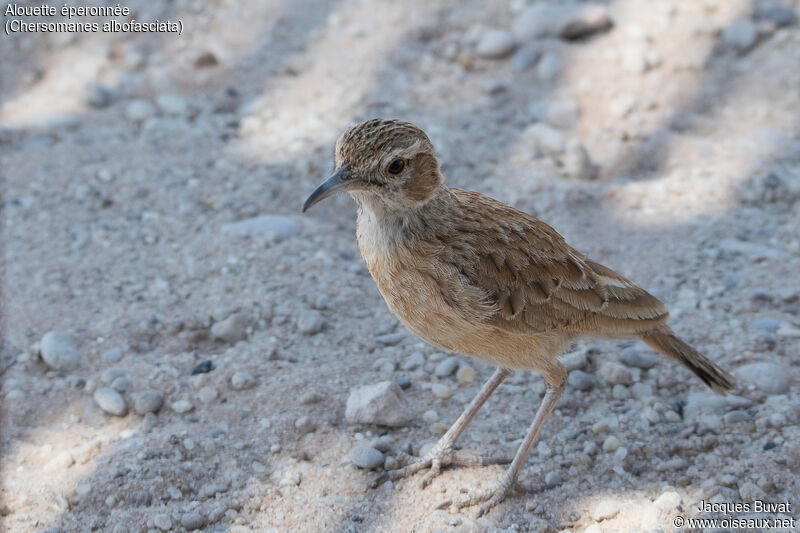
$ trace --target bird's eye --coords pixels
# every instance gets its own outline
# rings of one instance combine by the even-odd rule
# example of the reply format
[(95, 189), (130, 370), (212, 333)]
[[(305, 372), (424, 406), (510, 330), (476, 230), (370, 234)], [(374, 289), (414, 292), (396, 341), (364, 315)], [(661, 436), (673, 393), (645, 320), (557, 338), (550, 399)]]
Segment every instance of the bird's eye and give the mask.
[(402, 159), (396, 159), (389, 165), (388, 170), (389, 173), (395, 175), (401, 173), (404, 168), (405, 164)]

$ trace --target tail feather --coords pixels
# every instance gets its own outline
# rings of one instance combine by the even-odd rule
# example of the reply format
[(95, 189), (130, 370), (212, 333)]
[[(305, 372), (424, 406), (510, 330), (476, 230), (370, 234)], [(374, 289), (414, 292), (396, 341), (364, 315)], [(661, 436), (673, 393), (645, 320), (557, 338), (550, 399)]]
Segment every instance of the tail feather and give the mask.
[(735, 380), (731, 375), (676, 336), (669, 328), (663, 327), (640, 334), (642, 340), (654, 349), (663, 354), (680, 362), (694, 373), (713, 390), (723, 396), (734, 387)]

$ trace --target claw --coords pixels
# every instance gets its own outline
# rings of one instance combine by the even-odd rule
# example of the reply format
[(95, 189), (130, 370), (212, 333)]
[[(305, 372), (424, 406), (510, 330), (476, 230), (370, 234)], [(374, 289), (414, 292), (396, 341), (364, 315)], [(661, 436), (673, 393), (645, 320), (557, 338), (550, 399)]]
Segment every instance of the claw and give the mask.
[(465, 496), (445, 501), (438, 505), (437, 509), (441, 510), (446, 509), (453, 514), (466, 507), (470, 507), (483, 502), (477, 513), (477, 517), (483, 516), (504, 499), (509, 491), (511, 483), (506, 481), (504, 476), (489, 489), (470, 490), (462, 490), (461, 493), (466, 492)]
[(421, 482), (421, 488), (423, 489), (440, 473), (441, 469), (441, 460), (437, 458), (432, 460), (432, 463), (429, 471), (426, 473)]

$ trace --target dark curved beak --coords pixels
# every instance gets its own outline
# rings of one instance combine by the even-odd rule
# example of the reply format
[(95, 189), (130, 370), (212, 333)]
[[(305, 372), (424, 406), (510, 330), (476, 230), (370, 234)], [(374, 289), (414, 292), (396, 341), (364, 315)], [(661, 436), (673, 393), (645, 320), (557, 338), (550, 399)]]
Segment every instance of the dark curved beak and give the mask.
[(311, 207), (322, 200), (334, 194), (358, 188), (363, 184), (356, 180), (348, 180), (349, 176), (349, 164), (346, 164), (341, 167), (325, 181), (316, 188), (307, 199), (302, 208), (303, 214)]

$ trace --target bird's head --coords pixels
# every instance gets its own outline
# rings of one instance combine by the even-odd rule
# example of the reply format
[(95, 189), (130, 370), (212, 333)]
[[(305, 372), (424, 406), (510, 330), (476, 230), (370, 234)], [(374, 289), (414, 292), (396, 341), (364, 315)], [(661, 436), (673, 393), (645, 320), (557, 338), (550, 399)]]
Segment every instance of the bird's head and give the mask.
[(373, 210), (405, 210), (426, 202), (441, 184), (442, 179), (432, 143), (422, 130), (410, 123), (397, 120), (372, 119), (348, 128), (337, 140), (335, 150), (335, 171), (329, 178), (313, 191), (303, 206), (303, 212), (318, 202), (338, 192), (349, 192), (359, 204), (367, 206)]

